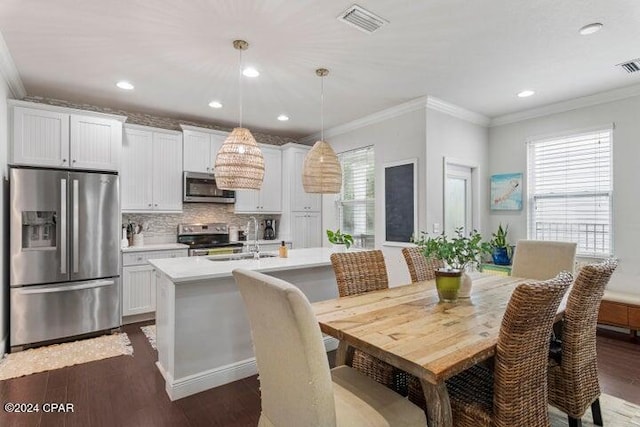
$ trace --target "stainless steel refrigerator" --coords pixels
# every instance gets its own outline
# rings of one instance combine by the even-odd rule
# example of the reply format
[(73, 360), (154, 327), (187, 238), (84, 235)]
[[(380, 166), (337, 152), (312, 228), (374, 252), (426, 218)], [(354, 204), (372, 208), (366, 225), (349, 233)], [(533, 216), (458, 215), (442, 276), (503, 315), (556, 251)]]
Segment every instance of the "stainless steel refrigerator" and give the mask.
[(117, 174), (22, 168), (10, 168), (10, 339), (12, 348), (118, 327), (120, 322), (119, 264), (120, 219), (119, 204), (119, 182)]

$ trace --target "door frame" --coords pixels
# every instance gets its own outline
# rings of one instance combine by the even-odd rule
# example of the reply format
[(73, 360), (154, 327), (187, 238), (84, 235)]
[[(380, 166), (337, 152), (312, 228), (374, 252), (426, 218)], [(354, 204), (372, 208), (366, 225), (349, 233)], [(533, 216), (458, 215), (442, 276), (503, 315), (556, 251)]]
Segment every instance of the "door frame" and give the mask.
[(470, 185), (471, 191), (471, 225), (470, 230), (466, 230), (467, 233), (473, 230), (479, 230), (480, 224), (480, 212), (479, 208), (480, 190), (480, 169), (478, 164), (474, 162), (462, 159), (447, 157), (443, 157), (443, 209), (442, 214), (443, 224), (442, 231), (445, 232), (447, 228), (446, 219), (447, 199), (446, 195), (447, 177), (449, 173), (450, 166), (457, 166), (469, 168), (471, 171), (471, 181)]

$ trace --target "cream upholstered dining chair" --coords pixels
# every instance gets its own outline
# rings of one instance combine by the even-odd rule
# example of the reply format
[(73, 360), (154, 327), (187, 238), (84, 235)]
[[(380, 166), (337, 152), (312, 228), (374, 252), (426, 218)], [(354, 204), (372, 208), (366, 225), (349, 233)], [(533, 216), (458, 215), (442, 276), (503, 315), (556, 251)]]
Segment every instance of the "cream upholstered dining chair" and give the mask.
[(282, 280), (249, 270), (235, 269), (233, 274), (245, 304), (250, 322), (259, 375), (262, 406), (262, 410), (258, 426), (263, 427), (316, 426), (426, 426), (426, 418), (422, 410), (397, 394), (351, 368), (342, 366), (330, 370), (319, 325), (308, 300), (298, 288)]
[(444, 267), (443, 261), (435, 258), (426, 258), (418, 247), (412, 247), (410, 248), (403, 248), (401, 252), (407, 264), (409, 271), (412, 283), (435, 279), (435, 270)]
[(519, 240), (516, 245), (512, 266), (511, 276), (527, 278), (538, 280), (546, 280), (554, 277), (562, 271), (574, 272), (576, 248), (576, 243), (568, 242), (545, 241), (529, 240)]
[[(361, 294), (377, 290), (388, 289), (388, 276), (383, 253), (379, 250), (333, 253), (330, 258), (335, 274), (340, 298), (344, 297)], [(407, 378), (404, 372), (360, 350), (354, 349), (351, 366), (382, 384), (406, 396)], [(339, 351), (345, 351), (341, 342)]]
[(566, 413), (571, 427), (581, 426), (581, 419), (590, 405), (595, 425), (603, 426), (599, 401), (600, 391), (598, 379), (596, 348), (596, 330), (599, 307), (606, 286), (617, 265), (617, 260), (607, 260), (601, 263), (583, 266), (577, 276), (569, 295), (562, 323), (560, 354), (550, 361), (548, 373), (549, 403)]

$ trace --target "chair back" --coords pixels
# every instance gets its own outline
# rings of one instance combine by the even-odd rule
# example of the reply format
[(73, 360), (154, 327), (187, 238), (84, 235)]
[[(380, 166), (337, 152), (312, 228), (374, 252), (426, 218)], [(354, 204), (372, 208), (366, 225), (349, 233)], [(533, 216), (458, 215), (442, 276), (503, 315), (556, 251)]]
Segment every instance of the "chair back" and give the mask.
[(233, 273), (245, 304), (250, 322), (254, 347), (259, 374), (262, 408), (260, 425), (284, 426), (289, 425), (324, 426), (336, 426), (336, 418), (333, 386), (320, 328), (307, 298), (298, 288), (282, 280), (256, 272), (237, 268)]
[(576, 243), (568, 242), (542, 241), (532, 240), (519, 240), (516, 245), (513, 261), (511, 276), (527, 278), (538, 280), (547, 280), (552, 278), (562, 271), (567, 271), (573, 273), (575, 264)]
[(424, 256), (419, 247), (412, 247), (410, 248), (403, 248), (402, 251), (403, 256), (407, 264), (411, 278), (412, 283), (435, 279), (435, 270), (444, 267), (444, 261), (432, 257), (428, 258)]
[(375, 290), (388, 289), (388, 277), (384, 257), (381, 250), (372, 250), (370, 251), (363, 251), (340, 253), (333, 253), (330, 258), (336, 278), (340, 297), (360, 294)]
[[(610, 278), (618, 264), (616, 260), (611, 259), (600, 263), (587, 265), (582, 267), (573, 285), (569, 295), (563, 320), (562, 335), (562, 354), (561, 363), (563, 374), (565, 400), (571, 401), (576, 408), (572, 413), (583, 411), (600, 395), (597, 373), (596, 336), (597, 318), (602, 297)], [(567, 394), (573, 394), (572, 399), (567, 399)]]
[(495, 359), (494, 398), (494, 420), (496, 426), (549, 426), (548, 407), (547, 371), (549, 344), (553, 322), (559, 305), (572, 280), (570, 273), (562, 272), (555, 278), (547, 281), (526, 283), (519, 285), (512, 294), (503, 318), (499, 335)]

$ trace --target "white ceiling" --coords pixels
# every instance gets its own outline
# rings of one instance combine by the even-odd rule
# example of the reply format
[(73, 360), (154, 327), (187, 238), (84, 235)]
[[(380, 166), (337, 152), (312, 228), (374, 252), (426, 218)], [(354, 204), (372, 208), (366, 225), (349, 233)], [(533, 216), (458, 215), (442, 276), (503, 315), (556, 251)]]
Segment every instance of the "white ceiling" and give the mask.
[[(504, 0), (482, 1), (456, 0), (357, 0), (358, 4), (391, 21), (377, 33), (366, 34), (336, 20), (336, 16), (353, 3), (347, 0), (137, 0), (1, 0), (0, 27), (28, 94), (235, 125), (238, 118), (237, 53), (230, 43), (239, 37), (251, 43), (244, 60), (262, 73), (257, 79), (245, 78), (244, 107), (246, 126), (296, 138), (319, 131), (319, 79), (313, 71), (322, 65), (332, 71), (325, 81), (325, 127), (338, 125), (421, 96), (429, 94), (490, 117), (494, 117), (555, 102), (640, 83), (640, 74), (626, 74), (613, 65), (640, 56), (640, 0)], [(604, 29), (590, 36), (579, 36), (578, 28), (592, 22), (604, 22)], [(137, 89), (128, 93), (113, 85), (121, 79), (132, 81)], [(536, 89), (537, 95), (523, 100), (515, 95), (524, 88)], [(216, 111), (206, 105), (213, 99), (221, 100), (225, 107)], [(279, 113), (289, 114), (291, 121), (282, 123), (275, 120)]]

